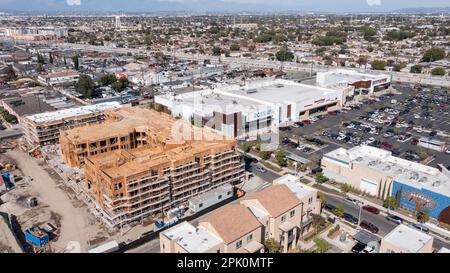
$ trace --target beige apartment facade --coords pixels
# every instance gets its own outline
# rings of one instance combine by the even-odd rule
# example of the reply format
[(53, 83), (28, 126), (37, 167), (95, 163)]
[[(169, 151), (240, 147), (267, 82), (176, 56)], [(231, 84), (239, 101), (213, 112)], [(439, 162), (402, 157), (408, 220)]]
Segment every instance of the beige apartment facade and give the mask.
[(162, 253), (253, 253), (263, 251), (262, 238), (262, 225), (255, 219), (250, 211), (243, 204), (229, 204), (215, 211), (199, 222), (199, 224), (197, 228), (186, 222), (182, 223), (165, 231), (160, 234), (160, 247)]
[(20, 117), (19, 119), (24, 131), (24, 137), (29, 145), (40, 145), (42, 146), (55, 144), (59, 142), (60, 138), (60, 130), (80, 126), (85, 124), (102, 122), (105, 118), (104, 111), (120, 108), (120, 104), (116, 102), (105, 103), (61, 110)]
[[(294, 181), (290, 176), (274, 181), (274, 185), (259, 192), (254, 193), (247, 197), (238, 204), (227, 205), (215, 211), (201, 221), (195, 230), (199, 233), (206, 231), (214, 238), (220, 238), (222, 246), (214, 245), (201, 249), (205, 253), (217, 252), (230, 253), (252, 253), (264, 251), (264, 242), (271, 238), (280, 243), (282, 252), (286, 253), (292, 248), (296, 247), (299, 239), (311, 229), (312, 215), (320, 213), (320, 203), (317, 199), (317, 190), (298, 183), (298, 178)], [(180, 234), (185, 227), (183, 222), (160, 235), (161, 247), (161, 252), (176, 253), (185, 240), (177, 241), (180, 237), (184, 238), (187, 236), (172, 236), (176, 233)], [(191, 251), (200, 247), (191, 247)], [(213, 240), (208, 238), (207, 243)]]

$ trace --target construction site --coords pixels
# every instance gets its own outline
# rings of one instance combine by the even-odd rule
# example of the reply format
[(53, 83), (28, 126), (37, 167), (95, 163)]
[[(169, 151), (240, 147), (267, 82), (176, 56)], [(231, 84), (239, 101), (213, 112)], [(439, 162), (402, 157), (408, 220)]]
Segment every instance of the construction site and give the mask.
[[(92, 204), (94, 214), (112, 228), (130, 222), (163, 217), (165, 211), (186, 203), (190, 198), (227, 184), (236, 185), (244, 180), (244, 165), (236, 148), (236, 142), (217, 135), (207, 129), (198, 128), (163, 113), (140, 108), (124, 108), (105, 112), (106, 119), (103, 123), (86, 125), (62, 131), (60, 140), (62, 156), (66, 164), (76, 169), (84, 166), (84, 184), (77, 187), (84, 193), (87, 203)], [(177, 122), (192, 129), (190, 136), (181, 138), (173, 135), (173, 126)]]

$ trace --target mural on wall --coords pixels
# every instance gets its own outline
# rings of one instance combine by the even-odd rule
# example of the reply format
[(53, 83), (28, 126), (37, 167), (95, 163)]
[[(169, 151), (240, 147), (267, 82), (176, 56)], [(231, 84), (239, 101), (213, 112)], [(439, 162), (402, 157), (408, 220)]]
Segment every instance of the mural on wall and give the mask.
[(431, 209), (433, 209), (437, 206), (435, 202), (431, 197), (419, 192), (411, 190), (407, 190), (402, 193), (402, 198), (406, 199), (407, 200), (411, 203), (415, 204), (416, 208), (416, 212), (420, 211), (421, 208), (424, 207)]
[(398, 181), (394, 181), (392, 189), (390, 193), (392, 197), (395, 197), (397, 204), (403, 207), (417, 212), (424, 208), (429, 208), (430, 216), (440, 221), (440, 222), (450, 224), (450, 196), (425, 188), (417, 188), (410, 185), (405, 184)]

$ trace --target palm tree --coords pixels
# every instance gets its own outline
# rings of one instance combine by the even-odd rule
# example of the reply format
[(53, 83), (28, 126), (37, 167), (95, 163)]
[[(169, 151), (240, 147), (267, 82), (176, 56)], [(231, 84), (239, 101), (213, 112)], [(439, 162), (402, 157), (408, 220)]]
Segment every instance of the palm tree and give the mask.
[(320, 210), (320, 214), (322, 214), (323, 208), (326, 204), (326, 200), (327, 201), (325, 196), (322, 192), (318, 192), (318, 198), (320, 199), (321, 205)]

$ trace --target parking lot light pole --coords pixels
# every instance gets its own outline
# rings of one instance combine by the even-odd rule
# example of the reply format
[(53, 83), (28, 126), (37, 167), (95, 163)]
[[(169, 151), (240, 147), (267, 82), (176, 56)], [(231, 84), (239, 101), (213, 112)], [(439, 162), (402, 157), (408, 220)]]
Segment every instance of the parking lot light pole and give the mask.
[(358, 204), (359, 210), (358, 225), (359, 226), (361, 221), (362, 207), (362, 205), (360, 204)]

